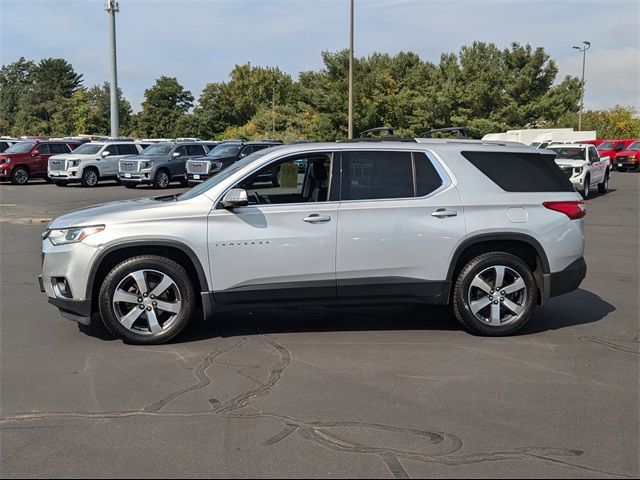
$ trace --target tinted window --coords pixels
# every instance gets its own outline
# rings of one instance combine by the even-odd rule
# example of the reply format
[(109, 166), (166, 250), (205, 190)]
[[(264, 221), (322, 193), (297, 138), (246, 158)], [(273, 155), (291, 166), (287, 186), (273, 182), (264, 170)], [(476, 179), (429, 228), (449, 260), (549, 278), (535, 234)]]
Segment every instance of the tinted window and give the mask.
[(433, 165), (433, 164), (424, 153), (414, 153), (416, 177), (416, 193), (418, 197), (425, 196), (439, 188), (443, 184), (442, 179)]
[(599, 156), (597, 151), (595, 147), (589, 147), (589, 156), (591, 161), (597, 161), (599, 160)]
[(205, 153), (204, 148), (200, 145), (189, 145), (185, 148), (187, 148), (187, 155), (192, 156), (201, 156), (205, 155)]
[(414, 191), (411, 152), (371, 151), (355, 151), (353, 152), (344, 152), (342, 156), (341, 200), (358, 200), (414, 197)]
[(113, 152), (112, 151), (113, 154), (122, 155), (130, 155), (137, 154), (138, 152), (134, 144), (119, 144), (115, 145), (117, 153)]
[(254, 147), (250, 146), (247, 146), (243, 148), (240, 154), (241, 158), (242, 157), (246, 156), (254, 152)]
[(185, 156), (186, 154), (186, 146), (179, 146), (175, 151), (175, 152), (180, 153), (181, 156)]
[(469, 162), (505, 191), (514, 192), (548, 192), (575, 191), (572, 185), (554, 161), (554, 156), (539, 153), (480, 152), (467, 151), (461, 153)]
[(67, 146), (63, 144), (49, 144), (49, 149), (51, 154), (57, 154), (66, 153), (70, 151), (65, 148)]
[(50, 153), (49, 146), (48, 144), (40, 144), (36, 146), (36, 148), (40, 154), (48, 154)]

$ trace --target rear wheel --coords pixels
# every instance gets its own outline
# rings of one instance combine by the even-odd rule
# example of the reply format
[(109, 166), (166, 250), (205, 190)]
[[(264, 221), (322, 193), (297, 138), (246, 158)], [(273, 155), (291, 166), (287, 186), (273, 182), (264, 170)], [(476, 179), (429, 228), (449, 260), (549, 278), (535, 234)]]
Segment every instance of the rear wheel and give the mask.
[(460, 272), (455, 283), (453, 295), (453, 307), (456, 318), (467, 330), (474, 334), (489, 336), (502, 336), (511, 334), (522, 328), (532, 315), (537, 299), (537, 289), (533, 273), (526, 263), (516, 256), (503, 252), (491, 252), (477, 256), (467, 263)]
[(156, 189), (164, 189), (168, 187), (170, 182), (170, 178), (169, 173), (165, 170), (159, 170), (154, 177), (153, 184)]
[(83, 172), (82, 176), (81, 181), (83, 187), (92, 187), (96, 186), (99, 180), (99, 176), (98, 171), (94, 168), (86, 168)]
[(23, 185), (27, 183), (30, 177), (29, 171), (26, 167), (22, 166), (17, 166), (19, 167), (14, 168), (11, 175), (11, 182), (16, 185)]
[(609, 175), (609, 171), (606, 171), (603, 181), (599, 184), (598, 185), (598, 190), (600, 194), (606, 194), (608, 190)]
[(153, 255), (144, 255), (125, 260), (111, 270), (101, 286), (99, 296), (99, 309), (106, 327), (115, 335), (129, 343), (144, 344), (158, 344), (166, 342), (180, 333), (187, 325), (191, 317), (195, 300), (195, 290), (185, 269), (179, 264), (167, 258)]

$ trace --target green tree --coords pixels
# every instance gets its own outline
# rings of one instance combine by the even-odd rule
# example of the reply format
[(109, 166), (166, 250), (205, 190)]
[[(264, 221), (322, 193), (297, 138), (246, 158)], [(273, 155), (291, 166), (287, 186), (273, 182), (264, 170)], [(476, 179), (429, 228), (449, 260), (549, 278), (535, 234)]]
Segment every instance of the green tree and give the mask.
[[(592, 130), (596, 131), (597, 138), (602, 139), (631, 138), (640, 138), (640, 117), (638, 111), (632, 108), (618, 105), (611, 109), (605, 110), (590, 110), (583, 113), (582, 122), (582, 129), (587, 131)], [(551, 125), (560, 128), (572, 128), (577, 129), (578, 125), (578, 117), (577, 113), (571, 112), (567, 112)]]
[(2, 66), (0, 70), (0, 131), (9, 132), (15, 124), (15, 117), (18, 110), (19, 101), (22, 96), (33, 83), (33, 77), (32, 73), (35, 66), (35, 62), (21, 58), (10, 64)]
[(135, 129), (137, 134), (141, 136), (158, 137), (179, 137), (178, 124), (192, 106), (194, 98), (191, 92), (183, 88), (176, 78), (161, 76), (150, 89), (145, 90), (145, 100), (142, 105), (142, 111), (137, 115)]

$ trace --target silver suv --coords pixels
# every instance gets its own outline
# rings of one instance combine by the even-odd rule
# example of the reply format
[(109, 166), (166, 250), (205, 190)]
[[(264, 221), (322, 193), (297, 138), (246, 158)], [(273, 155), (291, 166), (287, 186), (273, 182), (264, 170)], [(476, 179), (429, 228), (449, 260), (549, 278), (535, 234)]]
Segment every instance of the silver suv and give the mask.
[[(577, 288), (585, 275), (583, 223), (583, 201), (546, 150), (481, 142), (433, 140), (416, 143), (402, 142), (305, 144), (275, 147), (253, 153), (183, 194), (105, 204), (64, 214), (51, 222), (42, 240), (43, 266), (40, 287), (64, 316), (85, 324), (98, 311), (110, 332), (130, 343), (160, 344), (180, 333), (198, 310), (207, 318), (229, 306), (251, 306), (414, 302), (451, 305), (455, 317), (472, 333), (492, 336), (512, 334), (529, 320), (536, 304)], [(278, 182), (271, 181), (277, 171)]]
[(187, 185), (185, 166), (188, 159), (204, 156), (209, 150), (205, 144), (198, 142), (162, 142), (148, 146), (139, 156), (126, 158), (119, 162), (118, 173), (119, 180), (125, 187), (134, 188), (139, 184), (153, 184), (154, 188), (162, 189), (167, 188), (172, 181), (178, 181), (184, 185)]

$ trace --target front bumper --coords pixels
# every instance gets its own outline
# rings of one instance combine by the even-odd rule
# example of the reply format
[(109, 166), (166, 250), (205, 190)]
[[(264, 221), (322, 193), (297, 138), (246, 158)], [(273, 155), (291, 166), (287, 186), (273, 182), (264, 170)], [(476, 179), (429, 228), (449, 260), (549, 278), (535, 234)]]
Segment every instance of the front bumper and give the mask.
[(615, 168), (620, 169), (618, 168), (633, 169), (637, 169), (639, 164), (637, 161), (629, 161), (625, 159), (626, 160), (616, 160), (613, 164)]
[(149, 184), (153, 183), (155, 173), (149, 172), (142, 172), (128, 173), (118, 172), (118, 179), (123, 182), (130, 182), (144, 184)]
[(71, 170), (65, 171), (59, 170), (57, 171), (48, 171), (48, 175), (50, 179), (54, 182), (58, 181), (58, 182), (62, 181), (67, 182), (76, 182), (80, 181), (79, 172), (76, 170)]
[[(213, 174), (197, 174), (187, 173), (186, 175), (187, 179), (190, 184), (201, 183), (209, 179), (212, 175)], [(215, 172), (213, 173), (217, 173), (219, 172)]]
[[(63, 317), (85, 324), (90, 324), (92, 300), (87, 289), (89, 273), (88, 265), (91, 265), (97, 253), (97, 249), (82, 242), (68, 245), (54, 246), (46, 238), (42, 243), (42, 273), (38, 278), (40, 291), (46, 294), (50, 303), (58, 308)], [(58, 279), (63, 279), (67, 286), (67, 291), (63, 293), (55, 286)]]

